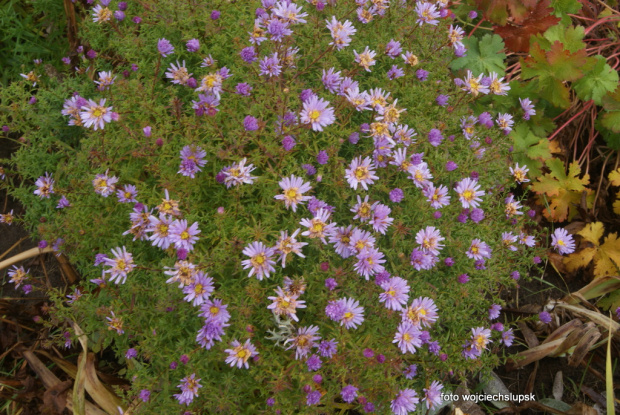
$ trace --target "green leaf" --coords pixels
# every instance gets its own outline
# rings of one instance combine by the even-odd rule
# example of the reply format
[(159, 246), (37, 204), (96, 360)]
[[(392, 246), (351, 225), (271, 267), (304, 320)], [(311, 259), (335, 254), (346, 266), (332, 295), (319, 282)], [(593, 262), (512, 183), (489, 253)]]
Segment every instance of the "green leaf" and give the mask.
[(537, 80), (541, 97), (542, 97), (548, 101), (554, 106), (562, 108), (568, 108), (570, 105), (570, 96), (569, 89), (559, 80), (549, 77), (545, 77)]
[(582, 4), (577, 0), (551, 0), (551, 6), (554, 10), (554, 15), (559, 17), (568, 14), (574, 14), (578, 12), (582, 8)]
[(620, 133), (616, 133), (602, 125), (602, 117), (599, 117), (595, 124), (596, 130), (600, 132), (607, 145), (611, 148), (615, 150), (620, 150)]
[(512, 157), (514, 162), (521, 165), (525, 164), (529, 168), (531, 177), (538, 177), (542, 174), (541, 169), (543, 165), (543, 161), (551, 157), (551, 153), (549, 149), (549, 143), (546, 138), (537, 136), (533, 133), (527, 124), (521, 123), (515, 128), (511, 134), (513, 142), (513, 148)]
[(505, 65), (504, 60), (506, 56), (502, 51), (505, 47), (501, 36), (488, 34), (479, 40), (474, 37), (462, 40), (467, 50), (467, 55), (456, 59), (450, 64), (451, 70), (468, 69), (476, 76), (493, 72), (497, 73), (499, 76), (503, 76), (505, 72)]
[(620, 133), (620, 111), (613, 111), (609, 112), (605, 112), (600, 119), (602, 126), (616, 133)]
[(618, 307), (620, 307), (620, 289), (614, 291), (610, 293), (607, 297), (603, 298), (597, 302), (597, 306), (601, 308), (606, 310), (610, 309), (614, 310)]
[(552, 44), (557, 41), (563, 44), (564, 48), (571, 53), (574, 53), (582, 49), (585, 49), (586, 45), (582, 40), (585, 34), (585, 30), (583, 26), (574, 26), (566, 27), (560, 24), (550, 27), (544, 34), (543, 38), (549, 41), (549, 45), (543, 49), (550, 50)]
[(614, 91), (618, 85), (619, 76), (617, 72), (607, 64), (604, 57), (598, 55), (594, 57), (598, 60), (593, 69), (586, 74), (585, 76), (574, 83), (573, 87), (580, 99), (587, 100), (593, 99), (596, 105), (601, 105), (603, 96), (608, 92)]

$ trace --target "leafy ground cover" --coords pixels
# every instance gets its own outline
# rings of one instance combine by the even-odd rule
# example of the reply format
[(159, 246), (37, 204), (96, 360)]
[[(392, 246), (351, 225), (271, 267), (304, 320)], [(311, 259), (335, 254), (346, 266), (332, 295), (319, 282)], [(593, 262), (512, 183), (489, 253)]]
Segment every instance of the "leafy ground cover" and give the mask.
[[(440, 397), (480, 375), (481, 385), (498, 390), (491, 369), (507, 361), (512, 369), (569, 352), (572, 367), (582, 363), (588, 352), (598, 353), (617, 328), (600, 312), (584, 313), (577, 301), (606, 296), (598, 305), (614, 311), (617, 236), (598, 221), (576, 222), (595, 206), (598, 192), (591, 189), (587, 166), (550, 157), (562, 148), (546, 138), (570, 96), (567, 81), (589, 108), (611, 102), (617, 78), (607, 60), (583, 51), (585, 31), (569, 25), (572, 9), (538, 2), (524, 11), (507, 2), (512, 17), (496, 17), (497, 1), (480, 18), (466, 5), (377, 1), (293, 3), (268, 1), (201, 5), (186, 2), (68, 4), (67, 15), (78, 17), (75, 47), (48, 71), (37, 61), (2, 90), (0, 119), (6, 139), (19, 144), (15, 153), (1, 161), (3, 185), (26, 209), (23, 215), (5, 208), (1, 226), (25, 225), (40, 240), (38, 249), (68, 256), (81, 278), (68, 290), (51, 288), (22, 264), (11, 262), (6, 281), (24, 294), (48, 295), (50, 318), (36, 318), (56, 346), (75, 351), (74, 385), (57, 383), (32, 353), (21, 352), (48, 388), (69, 397), (73, 411), (89, 411), (84, 392), (106, 412), (200, 413), (205, 406), (218, 413), (397, 413), (436, 411), (447, 404)], [(576, 271), (592, 264), (597, 280), (561, 302), (522, 309), (515, 291), (526, 276), (539, 274), (548, 247), (557, 250), (548, 260), (562, 271)], [(119, 363), (116, 374), (127, 378), (111, 391), (95, 383), (94, 353)], [(492, 19), (527, 28), (518, 40), (484, 23)], [(554, 391), (554, 400), (522, 407), (505, 404), (504, 412), (562, 406)], [(510, 59), (530, 41), (530, 56), (519, 61), (520, 77)], [(517, 326), (528, 349), (509, 354)], [(542, 219), (572, 224), (549, 231), (539, 225)], [(539, 205), (525, 207), (529, 186)], [(525, 13), (548, 15), (535, 24)], [(608, 124), (601, 127), (607, 140), (614, 133)], [(473, 28), (469, 37), (457, 21)]]

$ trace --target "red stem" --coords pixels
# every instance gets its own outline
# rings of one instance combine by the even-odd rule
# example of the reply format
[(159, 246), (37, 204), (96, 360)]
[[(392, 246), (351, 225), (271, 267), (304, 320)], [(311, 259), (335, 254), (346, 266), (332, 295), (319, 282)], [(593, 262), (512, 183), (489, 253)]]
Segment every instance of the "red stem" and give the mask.
[(550, 141), (563, 129), (575, 119), (588, 109), (590, 107), (593, 105), (593, 100), (589, 100), (584, 106), (578, 113), (574, 115), (560, 127), (547, 139)]
[(486, 19), (482, 18), (471, 31), (468, 36), (469, 39), (472, 35), (481, 24), (481, 23), (485, 21)]

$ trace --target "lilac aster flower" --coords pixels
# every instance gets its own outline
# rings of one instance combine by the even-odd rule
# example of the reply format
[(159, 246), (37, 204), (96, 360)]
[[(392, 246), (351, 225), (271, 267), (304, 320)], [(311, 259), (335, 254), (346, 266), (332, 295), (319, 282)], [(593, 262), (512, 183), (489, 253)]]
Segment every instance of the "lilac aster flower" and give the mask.
[(409, 321), (402, 321), (399, 325), (393, 341), (393, 343), (398, 343), (398, 346), (403, 354), (408, 352), (414, 354), (416, 350), (422, 346), (422, 341), (421, 334), (420, 330)]
[(400, 188), (396, 188), (391, 191), (390, 190), (389, 196), (390, 200), (395, 203), (399, 203), (404, 199), (404, 195), (403, 191)]
[(218, 20), (221, 15), (220, 11), (216, 10), (213, 10), (210, 15), (210, 18), (213, 20)]
[(416, 77), (421, 81), (426, 81), (428, 77), (429, 73), (428, 71), (421, 69), (420, 69), (416, 71)]
[(492, 320), (496, 319), (500, 316), (500, 312), (502, 308), (501, 306), (497, 304), (493, 304), (489, 309), (489, 319)]
[[(296, 352), (295, 359), (298, 360), (308, 355), (311, 349), (316, 346), (316, 342), (321, 338), (317, 335), (319, 328), (316, 326), (309, 326), (307, 327), (301, 327), (297, 329), (297, 335), (287, 340), (285, 343), (291, 343), (287, 350), (294, 348), (296, 348)], [(324, 357), (326, 356), (321, 353)]]
[(342, 306), (343, 313), (340, 321), (341, 327), (343, 324), (347, 330), (351, 328), (356, 329), (364, 320), (364, 308), (360, 306), (358, 301), (351, 298), (346, 298), (339, 300)]
[(166, 57), (173, 53), (174, 52), (174, 48), (170, 42), (167, 39), (163, 38), (158, 40), (157, 48), (162, 57)]
[(412, 301), (411, 306), (403, 310), (402, 315), (402, 321), (408, 321), (416, 327), (430, 327), (438, 318), (437, 308), (433, 300), (427, 297), (418, 297)]
[(249, 115), (244, 118), (243, 124), (246, 131), (255, 131), (259, 129), (259, 125), (258, 121), (259, 120), (254, 117)]
[(310, 371), (316, 371), (320, 369), (322, 365), (322, 362), (319, 356), (315, 354), (311, 355), (306, 362), (306, 364), (309, 372)]
[(417, 393), (412, 389), (405, 389), (400, 391), (399, 392), (395, 399), (391, 401), (391, 409), (394, 415), (406, 415), (410, 413), (415, 411), (416, 407), (419, 402), (419, 398), (417, 397)]
[(473, 208), (470, 215), (471, 220), (475, 223), (479, 223), (481, 221), (485, 218), (484, 212), (483, 210), (478, 208)]
[(318, 152), (317, 158), (317, 162), (322, 165), (327, 164), (329, 157), (326, 151), (322, 150)]
[(320, 401), (321, 396), (322, 396), (320, 391), (312, 391), (306, 394), (306, 404), (309, 406), (318, 404)]
[(125, 355), (126, 358), (128, 359), (132, 359), (136, 357), (137, 357), (138, 353), (137, 352), (134, 348), (129, 348), (131, 349), (128, 349)]
[(364, 357), (369, 358), (375, 357), (374, 356), (374, 352), (373, 350), (369, 348), (365, 348), (363, 351), (363, 353)]
[(385, 54), (393, 59), (397, 58), (402, 53), (402, 49), (401, 44), (400, 42), (393, 39), (391, 39), (387, 44), (385, 50)]
[(437, 381), (433, 381), (429, 387), (423, 389), (425, 395), (423, 400), (426, 404), (427, 409), (432, 410), (438, 407), (442, 402), (441, 393), (442, 388), (443, 390), (443, 385)]
[(403, 69), (396, 65), (393, 65), (390, 69), (386, 74), (387, 78), (391, 80), (397, 79), (401, 77), (405, 76), (405, 71), (404, 73)]
[(514, 334), (512, 329), (508, 329), (508, 330), (503, 331), (501, 335), (501, 341), (506, 347), (510, 347), (513, 343), (514, 339)]
[(175, 220), (170, 226), (170, 233), (169, 237), (172, 244), (174, 244), (176, 249), (184, 249), (191, 252), (193, 249), (193, 245), (200, 239), (196, 236), (201, 232), (198, 228), (198, 222), (194, 222), (191, 226), (188, 226), (187, 220), (183, 219), (181, 220)]
[(335, 354), (337, 353), (337, 346), (338, 342), (334, 339), (330, 339), (332, 340), (325, 340), (321, 341), (318, 347), (319, 354), (324, 357), (326, 358), (330, 358)]
[(440, 130), (436, 129), (431, 129), (428, 135), (428, 137), (429, 143), (435, 147), (439, 146), (443, 140), (443, 137)]
[(213, 279), (201, 271), (198, 271), (195, 276), (193, 282), (183, 288), (183, 292), (185, 295), (184, 300), (192, 303), (193, 306), (200, 306), (207, 300), (214, 290)]
[(381, 272), (385, 269), (381, 264), (385, 263), (386, 261), (383, 254), (375, 248), (363, 248), (356, 256), (358, 262), (354, 266), (355, 271), (360, 275), (364, 277), (368, 281), (370, 276), (374, 276), (376, 273)]
[(356, 190), (359, 183), (365, 190), (368, 190), (368, 184), (373, 184), (375, 179), (379, 179), (379, 177), (375, 175), (375, 167), (370, 158), (366, 157), (362, 160), (361, 156), (354, 159), (349, 166), (349, 168), (345, 170), (345, 177), (353, 189)]
[(449, 98), (449, 97), (450, 96), (441, 94), (437, 96), (436, 100), (435, 100), (438, 105), (443, 107), (447, 106)]
[(417, 365), (415, 364), (413, 364), (409, 366), (403, 371), (405, 378), (409, 380), (414, 378), (417, 374)]
[(466, 254), (469, 258), (474, 259), (477, 261), (483, 260), (485, 258), (491, 258), (491, 248), (484, 242), (477, 238), (472, 241), (470, 247)]
[(349, 403), (353, 402), (357, 396), (358, 394), (357, 395), (358, 388), (352, 385), (346, 385), (341, 391), (341, 395), (344, 402)]
[(241, 50), (240, 55), (243, 60), (247, 63), (252, 63), (256, 61), (257, 59), (257, 55), (255, 51), (254, 47), (250, 46)]
[(545, 324), (547, 324), (551, 323), (552, 319), (551, 314), (545, 311), (541, 311), (538, 316), (540, 321)]
[(105, 125), (113, 120), (112, 106), (108, 107), (105, 106), (106, 99), (102, 98), (98, 103), (92, 100), (88, 100), (87, 104), (83, 105), (79, 114), (84, 127), (88, 128), (92, 127), (95, 131), (99, 129), (104, 129)]
[(244, 268), (245, 269), (251, 268), (248, 277), (256, 276), (258, 280), (262, 280), (264, 278), (269, 278), (271, 272), (275, 272), (275, 267), (274, 269), (275, 262), (272, 258), (275, 252), (273, 248), (268, 248), (261, 242), (253, 242), (243, 250), (243, 254), (251, 258), (241, 262)]
[(325, 286), (331, 291), (332, 291), (336, 288), (338, 284), (336, 280), (332, 278), (327, 278), (325, 281)]
[(206, 157), (206, 153), (201, 147), (193, 145), (190, 145), (183, 147), (180, 153), (181, 163), (180, 168), (178, 172), (184, 176), (194, 178), (196, 173), (201, 171), (201, 169), (207, 162), (204, 158)]
[(118, 247), (111, 250), (115, 257), (112, 259), (107, 257), (104, 261), (104, 265), (112, 267), (104, 271), (104, 274), (110, 274), (109, 280), (117, 284), (126, 282), (127, 274), (133, 270), (136, 265), (134, 264), (132, 254), (127, 252), (124, 246), (122, 248)]
[(281, 72), (282, 66), (280, 63), (277, 52), (275, 52), (268, 57), (264, 57), (259, 63), (260, 75), (264, 75), (270, 77), (279, 76)]
[(39, 177), (35, 183), (38, 189), (33, 192), (37, 195), (41, 198), (50, 198), (50, 195), (54, 193), (53, 184), (54, 186), (54, 180), (47, 171), (44, 176)]
[(134, 185), (126, 185), (121, 189), (117, 189), (117, 198), (120, 203), (136, 203), (137, 201), (136, 197), (138, 192)]
[(573, 236), (568, 233), (564, 228), (557, 228), (554, 232), (552, 236), (552, 245), (561, 255), (570, 254), (575, 251), (575, 244)]
[(284, 149), (284, 150), (289, 151), (296, 145), (296, 141), (295, 140), (292, 136), (288, 135), (282, 139), (282, 145)]
[(389, 309), (398, 311), (403, 309), (403, 305), (407, 303), (409, 297), (408, 293), (410, 289), (405, 279), (395, 276), (380, 284), (380, 285), (384, 292), (379, 295), (379, 300), (381, 303), (385, 303), (385, 307)]
[(470, 178), (466, 178), (456, 184), (455, 190), (459, 196), (459, 200), (461, 201), (463, 208), (477, 208), (482, 199), (479, 197), (485, 195), (485, 191), (479, 190), (480, 186), (476, 180)]
[(341, 82), (342, 84), (342, 79), (341, 72), (335, 72), (335, 68), (331, 67), (327, 72), (323, 69), (322, 76), (322, 82), (324, 86), (329, 92), (334, 93), (338, 92)]
[(316, 168), (310, 164), (303, 164), (302, 167), (306, 172), (307, 175), (310, 176), (316, 174)]
[(313, 96), (303, 103), (303, 108), (300, 114), (300, 119), (303, 124), (311, 124), (313, 131), (323, 131), (323, 127), (333, 124), (335, 122), (334, 109), (329, 106), (329, 102), (315, 96)]
[(235, 93), (239, 95), (248, 96), (250, 96), (253, 88), (248, 84), (246, 83), (238, 83), (235, 88)]
[(360, 137), (359, 133), (355, 132), (354, 132), (352, 133), (351, 133), (348, 139), (351, 144), (357, 144), (360, 138)]
[(258, 355), (255, 347), (248, 338), (243, 345), (237, 340), (233, 340), (230, 344), (233, 349), (226, 349), (225, 351), (228, 355), (225, 360), (231, 367), (235, 367), (239, 368), (244, 367), (249, 370), (248, 360)]
[(453, 171), (457, 169), (458, 167), (458, 165), (453, 161), (448, 161), (445, 167), (447, 171)]
[(440, 235), (439, 230), (432, 226), (427, 226), (427, 227), (417, 232), (415, 240), (420, 245), (420, 249), (424, 252), (430, 253), (436, 256), (439, 255), (440, 251), (444, 245), (440, 243), (446, 239)]
[(525, 120), (529, 120), (531, 116), (535, 115), (536, 113), (534, 106), (529, 98), (527, 98), (523, 99), (519, 98), (522, 110), (524, 111), (523, 119)]

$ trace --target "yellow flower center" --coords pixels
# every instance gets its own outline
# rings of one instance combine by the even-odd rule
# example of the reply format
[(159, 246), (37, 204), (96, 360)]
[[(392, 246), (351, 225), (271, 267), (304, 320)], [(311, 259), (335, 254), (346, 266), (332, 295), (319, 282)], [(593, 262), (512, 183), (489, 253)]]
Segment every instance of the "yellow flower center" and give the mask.
[(466, 201), (470, 201), (473, 200), (474, 196), (474, 192), (472, 190), (468, 189), (467, 188), (461, 195)]
[(264, 253), (260, 253), (252, 258), (253, 265), (258, 266), (262, 265), (266, 261), (266, 257)]
[(180, 237), (182, 240), (186, 240), (190, 238), (190, 234), (186, 231), (184, 231), (180, 234)]
[(368, 174), (368, 169), (365, 167), (360, 166), (355, 169), (354, 174), (357, 179), (360, 180), (367, 178)]
[(321, 114), (320, 113), (318, 110), (311, 110), (308, 115), (311, 121), (312, 122), (316, 122), (319, 118)]

